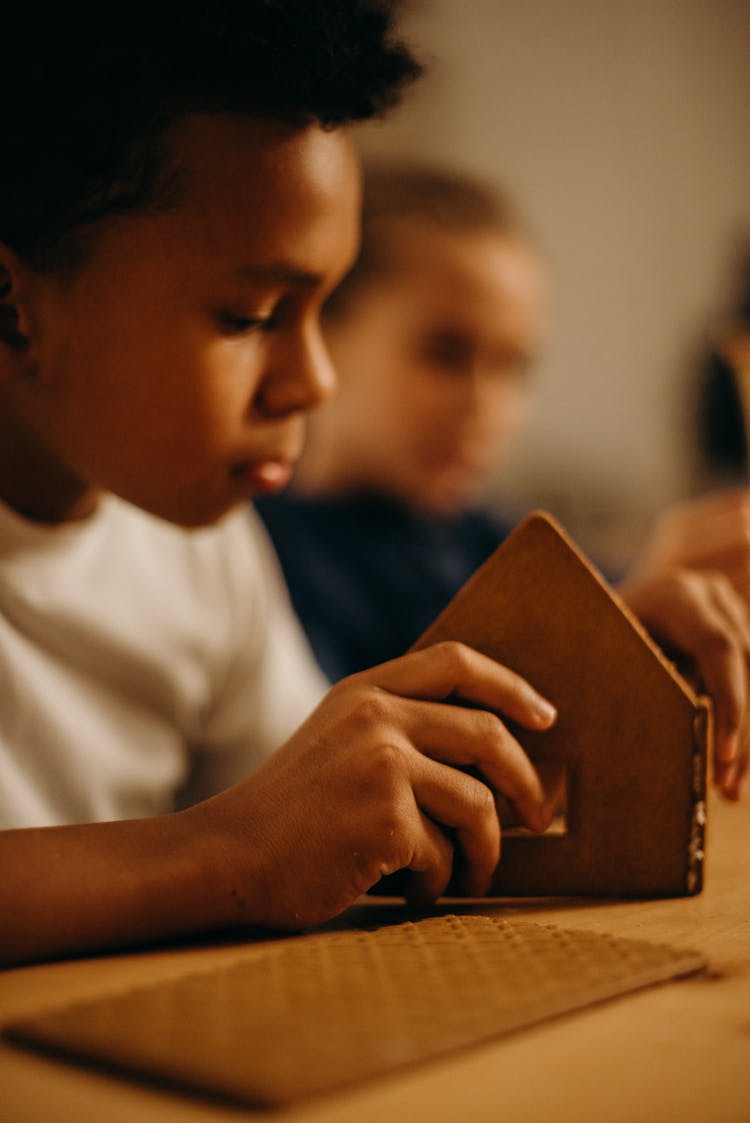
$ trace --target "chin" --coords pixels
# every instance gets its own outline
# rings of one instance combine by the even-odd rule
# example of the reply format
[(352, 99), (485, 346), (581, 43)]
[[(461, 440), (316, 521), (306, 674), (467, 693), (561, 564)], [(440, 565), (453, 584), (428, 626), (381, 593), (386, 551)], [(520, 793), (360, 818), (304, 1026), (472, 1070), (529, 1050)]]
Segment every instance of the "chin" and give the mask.
[(209, 504), (191, 503), (178, 500), (174, 502), (135, 503), (150, 514), (165, 521), (188, 530), (199, 529), (203, 527), (209, 527), (218, 523), (234, 508), (240, 505), (239, 501)]
[(468, 471), (459, 471), (452, 468), (443, 472), (423, 475), (421, 479), (415, 479), (411, 488), (413, 505), (419, 509), (436, 517), (450, 518), (456, 517), (477, 506), (481, 499), (481, 482), (477, 478), (476, 474)]
[(424, 492), (415, 506), (426, 514), (439, 518), (451, 518), (459, 516), (474, 505), (473, 497), (465, 493), (443, 490), (428, 493)]

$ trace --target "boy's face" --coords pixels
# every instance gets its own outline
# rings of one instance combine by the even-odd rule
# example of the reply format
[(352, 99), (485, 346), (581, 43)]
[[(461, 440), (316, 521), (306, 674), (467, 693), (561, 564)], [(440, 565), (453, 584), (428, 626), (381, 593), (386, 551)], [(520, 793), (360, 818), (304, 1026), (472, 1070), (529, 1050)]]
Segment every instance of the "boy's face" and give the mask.
[(527, 373), (537, 351), (542, 328), (543, 280), (538, 259), (526, 246), (491, 233), (463, 234), (441, 231), (425, 223), (403, 220), (392, 228), (394, 262), (391, 268), (367, 283), (327, 329), (329, 344), (340, 374), (341, 390), (326, 419), (350, 442), (346, 451), (360, 484), (392, 494), (416, 509), (445, 514), (457, 512), (478, 498), (490, 472), (508, 448), (524, 420), (527, 403)]
[(294, 129), (272, 121), (220, 115), (197, 115), (180, 120), (171, 134), (180, 177), (176, 200), (162, 210), (113, 218), (96, 236), (86, 261), (70, 278), (29, 273), (19, 323), (29, 338), (24, 374), (5, 385), (14, 411), (45, 456), (87, 487), (90, 496), (105, 488), (159, 516), (189, 526), (214, 521), (240, 500), (283, 486), (301, 449), (304, 413), (326, 400), (335, 380), (318, 327), (319, 306), (356, 254), (359, 217), (359, 175), (353, 149), (344, 130), (326, 132), (316, 126)]

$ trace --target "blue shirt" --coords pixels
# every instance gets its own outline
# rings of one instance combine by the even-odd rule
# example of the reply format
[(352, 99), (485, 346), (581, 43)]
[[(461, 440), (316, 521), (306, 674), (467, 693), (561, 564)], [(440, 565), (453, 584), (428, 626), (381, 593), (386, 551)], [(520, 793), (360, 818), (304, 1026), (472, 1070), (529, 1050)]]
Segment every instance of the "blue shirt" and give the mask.
[(510, 531), (510, 526), (481, 509), (449, 519), (419, 515), (385, 497), (362, 494), (344, 497), (320, 498), (285, 493), (257, 501), (255, 506), (264, 521), (276, 547), (293, 602), (321, 666), (332, 681), (403, 654)]

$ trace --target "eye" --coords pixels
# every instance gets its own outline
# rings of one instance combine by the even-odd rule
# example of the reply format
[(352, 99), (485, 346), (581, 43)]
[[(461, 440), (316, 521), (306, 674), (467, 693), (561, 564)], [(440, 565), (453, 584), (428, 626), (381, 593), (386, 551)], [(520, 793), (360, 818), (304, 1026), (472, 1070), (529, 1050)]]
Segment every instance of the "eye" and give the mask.
[(422, 356), (433, 368), (438, 369), (446, 373), (459, 373), (470, 367), (474, 350), (472, 342), (459, 333), (448, 331), (434, 332), (422, 341)]
[(216, 316), (221, 331), (226, 335), (232, 336), (248, 334), (257, 331), (267, 331), (272, 329), (276, 323), (274, 315), (260, 316), (247, 316), (235, 314), (227, 311), (222, 311)]

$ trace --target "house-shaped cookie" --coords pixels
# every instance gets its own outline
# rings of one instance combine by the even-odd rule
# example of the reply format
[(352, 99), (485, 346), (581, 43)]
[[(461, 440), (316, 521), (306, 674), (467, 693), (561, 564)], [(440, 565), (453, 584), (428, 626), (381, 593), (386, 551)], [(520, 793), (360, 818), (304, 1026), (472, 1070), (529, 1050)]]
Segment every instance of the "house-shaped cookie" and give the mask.
[(491, 890), (493, 895), (680, 895), (697, 893), (702, 888), (707, 754), (711, 725), (710, 701), (696, 695), (605, 581), (550, 517), (538, 512), (525, 519), (469, 581), (414, 646), (419, 647), (445, 639), (460, 640), (518, 671), (558, 707), (556, 726), (543, 734), (513, 729), (533, 761), (563, 761), (566, 775), (566, 832), (504, 837), (502, 855)]

